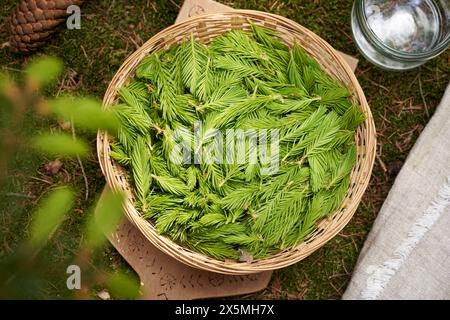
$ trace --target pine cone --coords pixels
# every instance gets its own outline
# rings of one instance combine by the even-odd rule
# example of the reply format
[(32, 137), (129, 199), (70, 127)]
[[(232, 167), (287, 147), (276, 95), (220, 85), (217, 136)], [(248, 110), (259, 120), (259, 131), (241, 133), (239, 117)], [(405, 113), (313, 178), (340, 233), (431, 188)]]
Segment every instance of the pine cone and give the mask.
[(70, 5), (81, 5), (85, 0), (21, 0), (16, 10), (11, 17), (10, 22), (10, 34), (9, 45), (12, 51), (26, 53), (33, 51), (44, 45), (46, 40), (55, 32), (58, 25), (65, 21), (68, 16), (67, 9)]

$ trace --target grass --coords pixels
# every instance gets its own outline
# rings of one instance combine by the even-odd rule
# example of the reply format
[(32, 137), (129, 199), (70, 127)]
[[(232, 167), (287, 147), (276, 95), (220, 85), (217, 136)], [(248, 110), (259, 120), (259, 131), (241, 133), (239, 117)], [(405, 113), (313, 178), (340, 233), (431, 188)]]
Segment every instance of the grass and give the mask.
[[(417, 69), (401, 73), (382, 71), (363, 59), (352, 42), (349, 18), (352, 1), (348, 0), (283, 1), (279, 0), (257, 1), (222, 1), (234, 7), (267, 11), (285, 16), (307, 27), (322, 37), (336, 48), (359, 58), (360, 62), (356, 74), (366, 95), (373, 112), (378, 134), (378, 155), (370, 185), (357, 212), (347, 227), (336, 237), (307, 259), (290, 267), (275, 272), (268, 288), (262, 292), (243, 297), (251, 299), (337, 299), (341, 297), (349, 280), (365, 238), (395, 178), (395, 168), (405, 160), (415, 141), (433, 113), (442, 96), (449, 79), (449, 52), (445, 53)], [(58, 84), (48, 90), (48, 96), (68, 92), (101, 98), (109, 82), (126, 57), (151, 36), (174, 22), (181, 3), (177, 0), (133, 1), (133, 6), (124, 1), (102, 1), (90, 1), (82, 9), (82, 30), (61, 30), (39, 54), (56, 55), (65, 61), (66, 71)], [(85, 185), (79, 164), (74, 160), (62, 159), (63, 169), (55, 176), (48, 176), (43, 168), (48, 159), (22, 154), (14, 159), (7, 186), (0, 193), (0, 260), (15, 251), (21, 241), (27, 236), (33, 209), (40, 198), (52, 188), (63, 183), (71, 184), (79, 193), (76, 205), (41, 256), (48, 266), (46, 273), (45, 293), (54, 298), (67, 296), (65, 268), (70, 262), (82, 238), (82, 228), (96, 196), (102, 189), (105, 183), (93, 151), (90, 157), (82, 162), (87, 174), (90, 198), (84, 201)], [(118, 268), (133, 272), (111, 246), (106, 246), (93, 263), (111, 270)], [(15, 55), (6, 50), (0, 50), (1, 69), (16, 77), (30, 57)], [(6, 18), (13, 10), (17, 2), (13, 0), (3, 0), (0, 9), (0, 43), (7, 41)], [(27, 119), (23, 130), (31, 133), (52, 128), (59, 129), (56, 123), (43, 123), (36, 119)], [(96, 137), (88, 136), (94, 149)]]

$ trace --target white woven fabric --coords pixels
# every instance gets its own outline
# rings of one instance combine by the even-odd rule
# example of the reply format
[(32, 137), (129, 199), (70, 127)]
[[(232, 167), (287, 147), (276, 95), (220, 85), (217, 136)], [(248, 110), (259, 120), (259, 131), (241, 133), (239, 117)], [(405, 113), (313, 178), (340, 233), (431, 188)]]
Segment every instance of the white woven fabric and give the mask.
[(442, 101), (431, 120), (424, 130), (407, 159), (380, 211), (361, 253), (352, 278), (342, 299), (450, 299), (450, 84)]

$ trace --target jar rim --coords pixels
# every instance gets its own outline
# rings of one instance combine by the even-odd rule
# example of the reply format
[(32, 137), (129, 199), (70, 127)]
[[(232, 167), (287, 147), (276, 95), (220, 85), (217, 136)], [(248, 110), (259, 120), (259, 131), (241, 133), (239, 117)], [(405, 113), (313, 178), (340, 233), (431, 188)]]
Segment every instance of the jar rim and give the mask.
[(371, 39), (378, 48), (383, 50), (387, 53), (391, 55), (396, 58), (408, 60), (413, 60), (430, 59), (438, 55), (444, 51), (450, 44), (450, 30), (446, 35), (442, 41), (429, 51), (425, 52), (407, 52), (393, 48), (385, 44), (372, 29), (367, 23), (367, 16), (365, 10), (365, 0), (355, 0), (356, 18), (358, 19), (361, 29), (365, 36)]

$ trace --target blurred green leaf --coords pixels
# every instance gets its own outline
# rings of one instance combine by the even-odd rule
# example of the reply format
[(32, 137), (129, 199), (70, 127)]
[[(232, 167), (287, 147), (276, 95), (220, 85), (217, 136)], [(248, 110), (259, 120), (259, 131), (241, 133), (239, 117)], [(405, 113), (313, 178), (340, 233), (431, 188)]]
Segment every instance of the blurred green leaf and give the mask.
[(32, 232), (30, 242), (36, 247), (41, 247), (51, 236), (56, 229), (57, 229), (64, 219), (65, 214), (69, 211), (73, 204), (74, 200), (74, 193), (68, 188), (62, 188), (54, 191), (42, 201), (38, 210), (34, 217), (31, 228)]
[(85, 156), (89, 151), (89, 147), (83, 142), (79, 140), (74, 140), (71, 135), (65, 134), (43, 134), (33, 139), (32, 142), (33, 147), (47, 155), (58, 156)]
[(65, 97), (49, 101), (50, 109), (58, 116), (70, 121), (71, 120), (78, 126), (95, 132), (99, 129), (109, 130), (109, 132), (113, 132), (117, 131), (119, 124), (116, 114), (111, 111), (106, 110), (102, 110), (100, 102), (96, 100), (87, 98)]
[(10, 84), (11, 83), (9, 78), (7, 74), (3, 73), (0, 72), (0, 93), (4, 91)]
[(58, 78), (61, 74), (63, 70), (63, 63), (58, 58), (54, 57), (41, 57), (34, 60), (26, 67), (26, 71), (28, 78), (28, 80), (39, 87), (41, 87), (50, 84)]
[[(14, 88), (14, 84), (6, 73), (0, 73), (0, 104), (1, 108), (0, 117), (0, 128), (5, 126), (9, 126), (11, 122), (9, 120), (13, 113), (12, 111), (15, 110), (8, 96), (8, 91)], [(0, 138), (0, 145), (2, 145), (2, 142)]]
[(114, 298), (119, 299), (135, 299), (139, 296), (140, 283), (136, 278), (119, 271), (118, 272), (110, 276), (106, 283), (109, 290)]
[(123, 216), (122, 213), (122, 208), (124, 200), (124, 195), (120, 193), (116, 193), (108, 189), (108, 190), (103, 193), (96, 205), (95, 214), (93, 214), (88, 222), (86, 233), (86, 243), (90, 249), (94, 250), (101, 246), (106, 240), (106, 235), (112, 233), (120, 222)]

